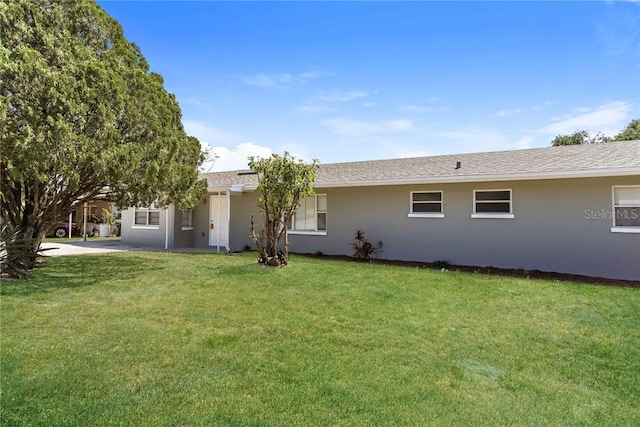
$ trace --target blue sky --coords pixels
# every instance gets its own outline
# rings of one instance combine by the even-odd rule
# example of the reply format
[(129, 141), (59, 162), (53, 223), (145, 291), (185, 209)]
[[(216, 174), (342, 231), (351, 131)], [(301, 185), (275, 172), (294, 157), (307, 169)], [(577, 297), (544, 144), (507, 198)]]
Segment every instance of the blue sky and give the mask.
[(548, 146), (555, 135), (584, 129), (613, 136), (633, 118), (640, 118), (640, 2), (337, 2), (104, 1), (98, 3), (123, 26), (126, 38), (138, 44), (153, 70), (164, 77), (166, 90), (175, 94), (182, 110), (185, 129), (218, 155), (213, 171), (246, 168), (247, 155), (263, 156), (286, 151), (306, 160), (317, 158), (322, 163), (525, 148)]

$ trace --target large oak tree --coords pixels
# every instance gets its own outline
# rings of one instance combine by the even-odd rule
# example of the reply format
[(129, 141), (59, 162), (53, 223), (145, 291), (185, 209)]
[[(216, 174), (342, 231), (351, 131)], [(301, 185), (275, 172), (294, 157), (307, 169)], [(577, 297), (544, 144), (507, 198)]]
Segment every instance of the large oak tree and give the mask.
[(203, 158), (198, 140), (186, 135), (181, 122), (181, 111), (174, 97), (164, 89), (162, 76), (152, 72), (138, 47), (125, 39), (121, 26), (92, 0), (0, 0), (0, 216), (1, 266), (4, 272), (16, 276), (27, 274), (34, 265), (40, 241), (45, 234), (78, 205), (107, 189), (112, 199), (121, 207), (155, 204), (160, 207), (173, 203), (184, 209), (192, 207), (206, 190), (206, 183), (199, 179), (197, 169)]

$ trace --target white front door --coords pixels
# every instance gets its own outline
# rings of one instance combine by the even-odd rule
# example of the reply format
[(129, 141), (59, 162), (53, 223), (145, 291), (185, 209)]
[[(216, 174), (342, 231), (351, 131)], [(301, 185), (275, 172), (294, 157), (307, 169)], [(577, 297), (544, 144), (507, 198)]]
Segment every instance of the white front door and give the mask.
[(217, 247), (219, 252), (221, 249), (228, 250), (229, 213), (227, 196), (226, 192), (218, 192), (210, 196), (209, 234), (209, 245)]

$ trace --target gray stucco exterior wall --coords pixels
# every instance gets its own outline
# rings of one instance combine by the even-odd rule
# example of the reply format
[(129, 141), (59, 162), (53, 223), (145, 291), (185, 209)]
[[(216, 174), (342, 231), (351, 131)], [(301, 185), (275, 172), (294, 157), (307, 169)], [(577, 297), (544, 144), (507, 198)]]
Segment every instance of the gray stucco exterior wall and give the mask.
[[(193, 227), (182, 227), (182, 211), (172, 206), (171, 208), (174, 209), (173, 233), (172, 234), (173, 238), (172, 247), (178, 247), (176, 248), (187, 247), (193, 247)], [(192, 217), (193, 219), (193, 212)]]
[[(160, 210), (159, 222), (159, 226), (138, 226), (134, 225), (134, 208), (122, 210), (121, 239), (123, 243), (128, 244), (154, 248), (162, 248), (189, 247), (193, 246), (193, 230), (183, 230), (181, 219), (181, 211), (174, 206), (170, 206), (166, 209)], [(169, 227), (168, 233), (167, 226)]]
[[(145, 226), (134, 226), (134, 208), (122, 210), (121, 225), (121, 241), (125, 244), (156, 248), (164, 248), (166, 239), (167, 215), (167, 210), (161, 210), (159, 218), (159, 226), (155, 227)], [(173, 215), (169, 215), (169, 223), (173, 224)], [(173, 240), (171, 239), (169, 243), (171, 244)], [(170, 206), (170, 210), (174, 209)]]
[[(384, 245), (379, 258), (428, 262), (445, 259), (453, 264), (550, 271), (640, 281), (640, 233), (612, 233), (612, 185), (640, 185), (640, 176), (621, 177), (492, 182), (315, 189), (328, 195), (327, 236), (290, 235), (290, 251), (300, 253), (351, 254), (350, 244), (357, 229), (362, 229), (371, 243)], [(256, 216), (256, 226), (260, 224), (256, 192), (231, 196), (230, 243), (232, 250), (242, 249), (246, 245), (255, 246), (248, 236), (251, 213)], [(511, 189), (514, 219), (470, 218), (473, 211), (473, 190)], [(408, 218), (411, 191), (443, 191), (444, 218)]]

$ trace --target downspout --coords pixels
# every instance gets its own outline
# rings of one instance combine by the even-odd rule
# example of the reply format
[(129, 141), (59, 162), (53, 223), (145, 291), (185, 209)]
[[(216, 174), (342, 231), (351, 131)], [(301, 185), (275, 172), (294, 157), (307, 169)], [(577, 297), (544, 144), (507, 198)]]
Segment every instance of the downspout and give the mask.
[(226, 192), (227, 204), (227, 215), (226, 236), (225, 235), (226, 242), (226, 246), (225, 248), (227, 252), (230, 252), (230, 221), (231, 217), (230, 213), (231, 207), (231, 193), (228, 189)]
[(220, 221), (220, 217), (221, 197), (222, 196), (221, 192), (218, 192), (218, 200), (217, 215), (216, 224), (218, 224), (217, 231), (217, 253), (221, 252), (220, 251), (220, 225), (219, 227)]
[(69, 213), (68, 222), (68, 234), (70, 240), (72, 237), (72, 213)]
[(86, 228), (87, 222), (87, 203), (86, 200), (83, 204), (83, 231), (84, 241), (87, 241), (87, 226)]
[(166, 210), (165, 238), (165, 250), (168, 250), (169, 240), (169, 207), (167, 207)]

